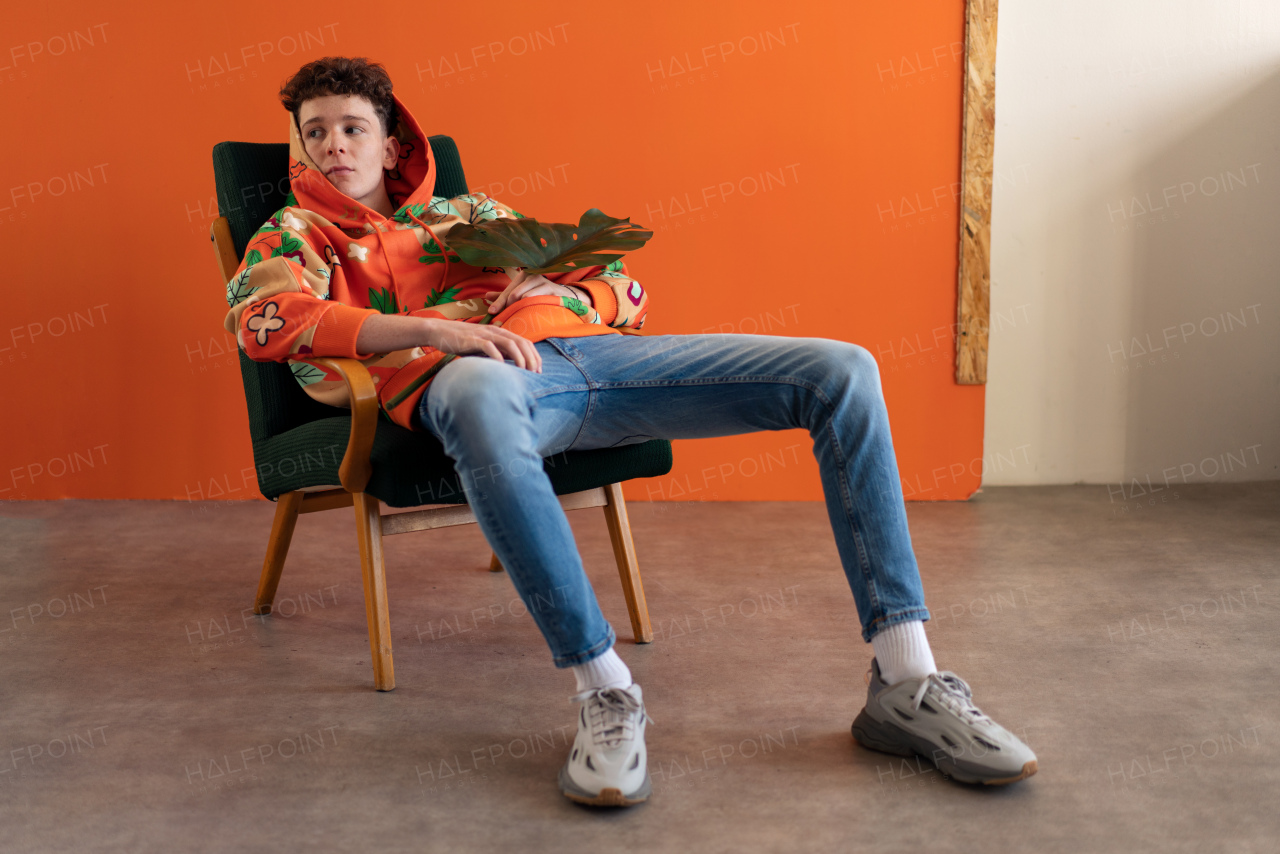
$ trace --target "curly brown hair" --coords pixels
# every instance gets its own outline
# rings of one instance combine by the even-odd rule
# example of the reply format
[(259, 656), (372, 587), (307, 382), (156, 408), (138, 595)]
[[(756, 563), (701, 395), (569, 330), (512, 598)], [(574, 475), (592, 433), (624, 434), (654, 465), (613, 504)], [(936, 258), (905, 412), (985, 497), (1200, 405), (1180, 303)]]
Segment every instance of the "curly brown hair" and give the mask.
[(390, 136), (398, 121), (398, 112), (392, 96), (393, 85), (389, 75), (383, 66), (364, 57), (325, 57), (306, 64), (287, 81), (278, 94), (285, 109), (293, 114), (296, 127), (299, 123), (300, 108), (305, 101), (329, 95), (358, 95), (368, 99), (381, 123), (384, 135)]

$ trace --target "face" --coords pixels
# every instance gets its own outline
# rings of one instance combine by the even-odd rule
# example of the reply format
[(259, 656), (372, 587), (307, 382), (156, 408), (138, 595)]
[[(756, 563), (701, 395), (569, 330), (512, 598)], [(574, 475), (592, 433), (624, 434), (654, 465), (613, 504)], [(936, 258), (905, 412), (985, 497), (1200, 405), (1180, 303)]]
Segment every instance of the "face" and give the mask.
[(383, 169), (390, 169), (396, 164), (399, 148), (398, 139), (383, 135), (381, 124), (368, 99), (358, 95), (330, 95), (308, 100), (301, 105), (298, 118), (303, 141), (308, 154), (331, 183), (349, 197), (376, 209), (378, 205), (370, 203), (385, 195)]

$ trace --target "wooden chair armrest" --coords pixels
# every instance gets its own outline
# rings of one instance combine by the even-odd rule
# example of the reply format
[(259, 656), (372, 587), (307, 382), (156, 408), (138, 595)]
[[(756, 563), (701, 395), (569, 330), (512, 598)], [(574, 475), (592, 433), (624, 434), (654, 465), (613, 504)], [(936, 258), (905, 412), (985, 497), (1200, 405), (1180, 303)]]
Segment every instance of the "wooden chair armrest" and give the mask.
[(340, 467), (340, 480), (343, 487), (349, 493), (363, 492), (371, 476), (371, 451), (376, 432), (379, 407), (377, 391), (367, 367), (361, 361), (351, 358), (307, 356), (308, 361), (322, 365), (339, 374), (348, 387), (351, 412), (351, 431), (347, 449)]
[[(322, 365), (339, 374), (348, 387), (351, 412), (351, 431), (347, 449), (339, 471), (342, 486), (349, 493), (363, 492), (371, 476), (371, 451), (376, 431), (379, 409), (377, 392), (367, 367), (361, 361), (350, 358), (318, 357), (310, 356), (308, 360)], [(210, 233), (223, 285), (233, 277), (241, 261), (236, 257), (227, 217), (220, 216), (211, 223)]]
[(221, 216), (212, 221), (210, 232), (216, 259), (222, 279), (221, 285), (225, 286), (235, 274), (240, 264), (240, 259), (236, 257), (228, 219)]

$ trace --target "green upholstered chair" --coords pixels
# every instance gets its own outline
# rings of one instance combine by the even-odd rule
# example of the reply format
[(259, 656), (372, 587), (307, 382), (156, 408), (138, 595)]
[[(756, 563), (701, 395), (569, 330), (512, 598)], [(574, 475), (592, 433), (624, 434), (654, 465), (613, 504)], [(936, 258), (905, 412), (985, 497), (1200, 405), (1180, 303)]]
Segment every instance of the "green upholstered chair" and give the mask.
[[(433, 434), (407, 430), (379, 415), (374, 385), (364, 365), (356, 359), (332, 358), (322, 361), (346, 380), (352, 398), (350, 411), (313, 401), (300, 387), (287, 364), (252, 360), (239, 351), (257, 478), (263, 495), (278, 503), (254, 608), (256, 614), (270, 613), (298, 514), (354, 506), (376, 690), (395, 688), (381, 536), (476, 522), (451, 460)], [(652, 642), (652, 633), (621, 487), (626, 479), (666, 475), (672, 468), (672, 444), (664, 439), (615, 448), (564, 452), (543, 462), (564, 509), (603, 506), (636, 642)], [(255, 230), (283, 204), (288, 191), (288, 144), (221, 142), (212, 149), (219, 216), (210, 229), (223, 285), (232, 277)], [(456, 145), (449, 136), (429, 137), (438, 164), (434, 195), (451, 197), (468, 192)], [(383, 514), (380, 504), (417, 510)], [(490, 569), (503, 570), (495, 554), (491, 556)]]

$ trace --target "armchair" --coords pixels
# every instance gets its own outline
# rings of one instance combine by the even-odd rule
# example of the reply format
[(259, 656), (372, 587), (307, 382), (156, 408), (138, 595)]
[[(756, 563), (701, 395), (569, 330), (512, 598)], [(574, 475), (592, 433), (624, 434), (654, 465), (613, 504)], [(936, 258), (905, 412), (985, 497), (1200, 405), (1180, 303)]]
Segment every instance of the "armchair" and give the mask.
[[(239, 351), (257, 479), (263, 495), (277, 504), (255, 601), (254, 613), (269, 615), (299, 515), (354, 506), (375, 689), (390, 692), (395, 686), (382, 542), (382, 536), (476, 522), (451, 461), (434, 435), (407, 430), (380, 417), (375, 387), (365, 366), (356, 359), (309, 357), (339, 374), (349, 387), (350, 411), (316, 402), (302, 391), (287, 364), (254, 361)], [(603, 507), (636, 643), (650, 643), (653, 637), (621, 486), (627, 478), (664, 476), (673, 467), (671, 442), (658, 440), (615, 448), (566, 452), (543, 462), (564, 509)], [(252, 233), (283, 204), (288, 191), (288, 144), (221, 142), (212, 149), (220, 217), (211, 224), (211, 236), (223, 285), (235, 274)], [(436, 195), (451, 197), (468, 191), (457, 148), (450, 136), (429, 137), (437, 159)], [(490, 570), (503, 571), (496, 554), (491, 556)], [(381, 505), (416, 510), (382, 513)]]

